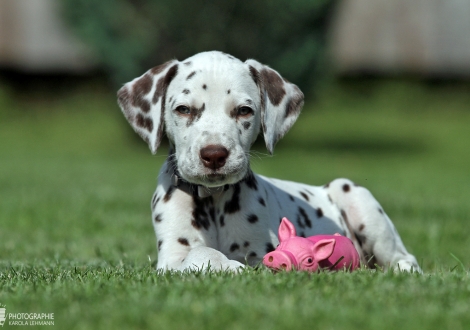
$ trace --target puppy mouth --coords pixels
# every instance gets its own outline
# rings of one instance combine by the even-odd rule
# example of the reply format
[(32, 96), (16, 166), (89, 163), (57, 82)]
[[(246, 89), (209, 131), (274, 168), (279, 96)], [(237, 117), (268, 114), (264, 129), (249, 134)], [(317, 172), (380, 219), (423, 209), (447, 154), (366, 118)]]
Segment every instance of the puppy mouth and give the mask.
[(185, 178), (188, 182), (199, 185), (205, 186), (210, 188), (223, 186), (229, 184), (234, 184), (241, 180), (244, 176), (244, 171), (240, 170), (232, 171), (228, 172), (222, 169), (216, 170), (208, 170), (203, 173), (193, 176)]
[(217, 183), (220, 183), (225, 184), (225, 181), (227, 177), (225, 174), (215, 173), (211, 173), (203, 177), (202, 178), (205, 183), (222, 185)]
[(231, 185), (240, 181), (245, 177), (249, 167), (247, 162), (232, 163), (228, 163), (223, 166), (216, 168), (209, 168), (195, 162), (186, 162), (177, 165), (174, 161), (171, 165), (178, 176), (190, 184), (204, 186), (210, 188), (214, 188), (226, 185)]
[(197, 183), (208, 187), (213, 187), (222, 186), (226, 184), (232, 184), (237, 182), (237, 178), (239, 174), (238, 172), (231, 173), (227, 173), (223, 171), (219, 170), (212, 170), (208, 173), (205, 173), (196, 177), (195, 176), (195, 180), (199, 182)]

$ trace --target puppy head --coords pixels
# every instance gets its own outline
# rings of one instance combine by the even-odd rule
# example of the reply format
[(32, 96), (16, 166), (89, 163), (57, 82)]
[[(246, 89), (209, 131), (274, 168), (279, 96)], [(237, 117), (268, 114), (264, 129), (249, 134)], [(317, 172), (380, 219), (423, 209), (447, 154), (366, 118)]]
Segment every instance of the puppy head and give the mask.
[(276, 143), (286, 133), (296, 120), (303, 104), (303, 95), (297, 86), (286, 81), (274, 70), (254, 60), (241, 61), (229, 55), (216, 51), (200, 53), (181, 62), (174, 60), (154, 68), (123, 86), (118, 93), (118, 102), (124, 114), (136, 132), (148, 143), (152, 153), (156, 153), (164, 129), (175, 150), (174, 157), (178, 170), (184, 179), (190, 182), (207, 186), (217, 186), (238, 182), (246, 175), (249, 163), (249, 149), (262, 129), (267, 148), (271, 154)]

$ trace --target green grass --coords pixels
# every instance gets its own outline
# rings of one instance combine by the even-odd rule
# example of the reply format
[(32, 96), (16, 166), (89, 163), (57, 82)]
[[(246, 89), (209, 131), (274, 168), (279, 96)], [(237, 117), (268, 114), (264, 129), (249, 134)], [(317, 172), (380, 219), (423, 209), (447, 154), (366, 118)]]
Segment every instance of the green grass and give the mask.
[(362, 270), (354, 273), (325, 273), (310, 275), (302, 273), (280, 273), (275, 275), (265, 270), (249, 270), (238, 276), (223, 274), (161, 274), (154, 271), (156, 256), (155, 239), (150, 219), (149, 205), (159, 167), (165, 158), (166, 146), (162, 147), (157, 156), (151, 156), (144, 143), (137, 140), (120, 113), (112, 93), (96, 85), (61, 92), (59, 97), (48, 94), (20, 94), (0, 88), (0, 304), (6, 305), (7, 313), (34, 312), (55, 313), (55, 329), (169, 329), (265, 329), (313, 327), (324, 329), (436, 329), (440, 328), (465, 329), (470, 323), (470, 231), (468, 223), (470, 216), (470, 91), (466, 85), (431, 86), (414, 82), (384, 81), (348, 83), (325, 89), (316, 103), (308, 103), (298, 122), (277, 147), (273, 157), (266, 156), (262, 141), (256, 145), (252, 165), (256, 172), (286, 179), (321, 185), (337, 177), (348, 177), (371, 190), (395, 223), (409, 251), (416, 255), (426, 275), (421, 275)]

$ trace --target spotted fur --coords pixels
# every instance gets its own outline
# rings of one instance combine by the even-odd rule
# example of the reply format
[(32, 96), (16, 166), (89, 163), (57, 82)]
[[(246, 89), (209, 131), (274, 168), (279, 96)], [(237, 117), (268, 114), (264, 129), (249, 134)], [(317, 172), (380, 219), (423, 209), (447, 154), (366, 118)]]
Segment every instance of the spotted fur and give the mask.
[(291, 218), (301, 236), (340, 233), (351, 238), (362, 255), (364, 264), (397, 267), (404, 270), (419, 269), (416, 259), (407, 252), (395, 228), (383, 209), (368, 190), (346, 179), (337, 179), (321, 187), (312, 186), (255, 175), (250, 169), (249, 150), (261, 131), (268, 151), (272, 153), (275, 145), (288, 131), (299, 115), (303, 104), (303, 95), (297, 86), (284, 79), (278, 72), (254, 60), (241, 61), (222, 52), (207, 52), (198, 54), (182, 62), (175, 60), (153, 68), (125, 85), (118, 91), (118, 101), (123, 113), (133, 128), (148, 144), (152, 153), (156, 152), (165, 131), (170, 143), (169, 157), (160, 171), (157, 188), (151, 200), (152, 220), (157, 237), (158, 259), (157, 268), (182, 270), (190, 268), (201, 268), (210, 264), (212, 268), (235, 270), (246, 265), (257, 265), (265, 254), (273, 250), (278, 243), (277, 231), (281, 217)]

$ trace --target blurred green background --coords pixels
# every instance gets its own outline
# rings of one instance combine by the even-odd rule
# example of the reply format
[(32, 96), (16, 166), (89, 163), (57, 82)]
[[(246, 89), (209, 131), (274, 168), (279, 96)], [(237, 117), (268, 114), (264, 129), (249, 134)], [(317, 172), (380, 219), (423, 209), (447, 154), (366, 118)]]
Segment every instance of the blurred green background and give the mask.
[(298, 122), (277, 146), (273, 157), (268, 156), (261, 140), (255, 146), (252, 162), (253, 169), (262, 174), (321, 186), (336, 177), (347, 177), (369, 188), (382, 204), (396, 225), (408, 249), (414, 254), (428, 273), (442, 268), (451, 269), (461, 263), (470, 268), (469, 246), (470, 188), (470, 85), (468, 79), (450, 75), (426, 75), (409, 69), (386, 71), (374, 70), (338, 71), (330, 47), (338, 1), (258, 1), (254, 2), (226, 1), (217, 3), (206, 1), (118, 1), (64, 0), (56, 14), (71, 33), (66, 39), (77, 38), (91, 56), (84, 69), (72, 70), (51, 66), (33, 69), (18, 62), (3, 60), (0, 72), (0, 260), (5, 263), (30, 262), (37, 260), (131, 260), (143, 263), (156, 260), (155, 239), (150, 220), (149, 201), (156, 184), (158, 170), (167, 155), (164, 144), (153, 157), (124, 119), (116, 103), (115, 91), (121, 85), (151, 67), (174, 57), (182, 59), (199, 51), (216, 49), (230, 53), (242, 59), (255, 58), (275, 68), (284, 76), (299, 85), (307, 95), (306, 104)]
[(327, 20), (335, 2), (331, 0), (294, 0), (290, 1), (274, 0), (245, 1), (231, 0), (221, 1), (195, 0), (140, 0), (136, 1), (122, 0), (64, 0), (63, 12), (73, 31), (96, 51), (103, 67), (114, 82), (121, 84), (138, 76), (151, 67), (175, 57), (181, 60), (202, 51), (213, 50), (221, 50), (243, 60), (253, 58), (268, 63), (301, 86), (310, 89), (319, 74), (325, 71), (321, 66), (324, 45)]

